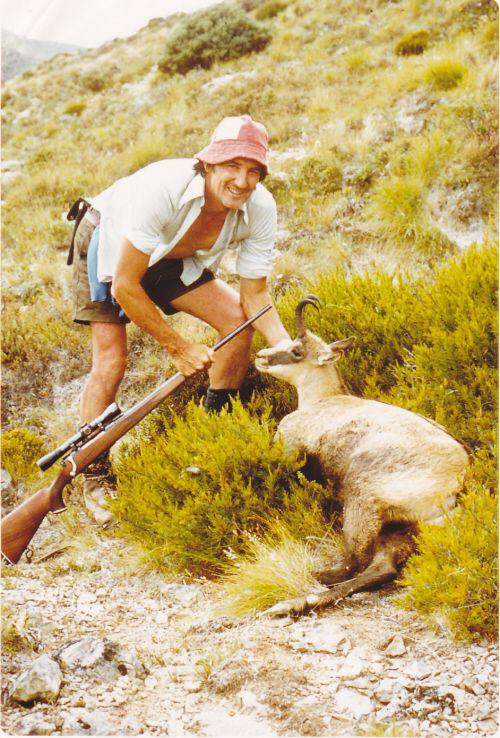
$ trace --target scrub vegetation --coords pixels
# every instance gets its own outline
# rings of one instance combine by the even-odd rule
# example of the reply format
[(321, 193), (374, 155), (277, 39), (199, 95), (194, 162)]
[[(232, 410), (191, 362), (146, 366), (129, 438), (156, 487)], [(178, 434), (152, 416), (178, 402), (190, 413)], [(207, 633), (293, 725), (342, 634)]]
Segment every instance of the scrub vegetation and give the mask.
[[(298, 298), (313, 290), (323, 300), (323, 312), (309, 314), (311, 329), (332, 340), (356, 333), (356, 348), (342, 364), (352, 391), (402, 405), (434, 418), (471, 447), (475, 461), (460, 507), (440, 528), (423, 529), (419, 551), (402, 574), (404, 606), (415, 608), (461, 637), (494, 636), (496, 627), (496, 296), (498, 179), (497, 6), (494, 0), (416, 0), (401, 2), (241, 0), (194, 13), (155, 19), (129, 39), (118, 39), (76, 57), (58, 56), (3, 85), (3, 351), (5, 457), (21, 490), (33, 485), (35, 445), (52, 447), (73, 432), (81, 377), (90, 369), (88, 331), (71, 323), (70, 270), (64, 266), (71, 231), (63, 216), (78, 195), (93, 196), (117, 179), (159, 158), (189, 156), (202, 147), (221, 117), (246, 112), (265, 123), (271, 133), (271, 176), (265, 181), (279, 204), (278, 258), (271, 285), (282, 318), (293, 332), (293, 310)], [(206, 379), (196, 379), (136, 431), (114, 454), (121, 487), (118, 508), (123, 534), (141, 542), (155, 566), (220, 575), (230, 560), (240, 562), (231, 576), (270, 556), (288, 557), (298, 588), (306, 587), (318, 543), (336, 522), (333, 496), (302, 476), (303, 459), (286, 459), (271, 442), (276, 422), (295, 405), (293, 390), (250, 370), (243, 393), (254, 400), (217, 421), (204, 417), (197, 403)], [(174, 369), (151, 339), (131, 326), (129, 333), (130, 362), (120, 401), (126, 408)], [(213, 341), (213, 332), (181, 314), (173, 318), (174, 327), (195, 340)], [(257, 608), (260, 575), (255, 576), (244, 607)], [(230, 256), (223, 264), (221, 276), (236, 284)], [(208, 46), (203, 34), (216, 17), (220, 20)], [(288, 533), (271, 536), (278, 517)], [(241, 37), (230, 31), (237, 17)], [(296, 545), (308, 549), (302, 562)]]

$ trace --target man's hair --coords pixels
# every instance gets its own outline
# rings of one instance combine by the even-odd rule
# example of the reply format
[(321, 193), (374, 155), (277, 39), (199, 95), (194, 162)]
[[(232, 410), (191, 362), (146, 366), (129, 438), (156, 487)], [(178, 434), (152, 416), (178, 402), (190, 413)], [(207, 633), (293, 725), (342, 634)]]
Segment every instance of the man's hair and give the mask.
[[(202, 161), (196, 159), (196, 163), (193, 166), (194, 171), (198, 174), (205, 178), (205, 171), (204, 166)], [(259, 166), (260, 174), (260, 181), (263, 181), (267, 174), (263, 166)]]

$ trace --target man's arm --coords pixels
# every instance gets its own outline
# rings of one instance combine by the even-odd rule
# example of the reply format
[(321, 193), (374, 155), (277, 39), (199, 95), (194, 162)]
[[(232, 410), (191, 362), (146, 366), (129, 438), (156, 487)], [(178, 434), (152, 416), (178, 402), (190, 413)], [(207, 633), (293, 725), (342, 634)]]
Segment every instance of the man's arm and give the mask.
[[(251, 279), (242, 277), (240, 280), (240, 298), (242, 306), (246, 316), (249, 317), (267, 304), (272, 303), (268, 290), (266, 277)], [(260, 332), (271, 346), (273, 346), (284, 340), (291, 340), (289, 335), (283, 325), (275, 308), (274, 307), (254, 323), (255, 328)]]
[(135, 248), (128, 240), (124, 239), (120, 256), (112, 283), (112, 294), (130, 319), (157, 340), (170, 354), (178, 371), (187, 376), (205, 368), (209, 368), (213, 361), (213, 351), (205, 345), (187, 342), (160, 317), (158, 310), (141, 285), (141, 281), (147, 271), (149, 260), (149, 256)]

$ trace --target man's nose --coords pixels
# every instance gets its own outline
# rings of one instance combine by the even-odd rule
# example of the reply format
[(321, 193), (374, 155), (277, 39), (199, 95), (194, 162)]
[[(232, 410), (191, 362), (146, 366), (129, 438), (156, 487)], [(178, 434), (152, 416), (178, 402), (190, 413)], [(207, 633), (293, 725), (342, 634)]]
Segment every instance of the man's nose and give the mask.
[(244, 171), (240, 170), (237, 174), (235, 180), (235, 185), (241, 189), (246, 189), (247, 187), (247, 173)]

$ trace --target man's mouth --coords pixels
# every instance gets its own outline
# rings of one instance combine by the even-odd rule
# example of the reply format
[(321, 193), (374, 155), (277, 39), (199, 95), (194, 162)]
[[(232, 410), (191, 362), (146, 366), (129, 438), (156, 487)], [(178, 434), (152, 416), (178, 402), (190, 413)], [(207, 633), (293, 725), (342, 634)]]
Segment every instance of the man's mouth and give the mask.
[(227, 190), (233, 195), (239, 197), (243, 196), (245, 194), (244, 191), (237, 190), (237, 189), (230, 186), (227, 186)]

